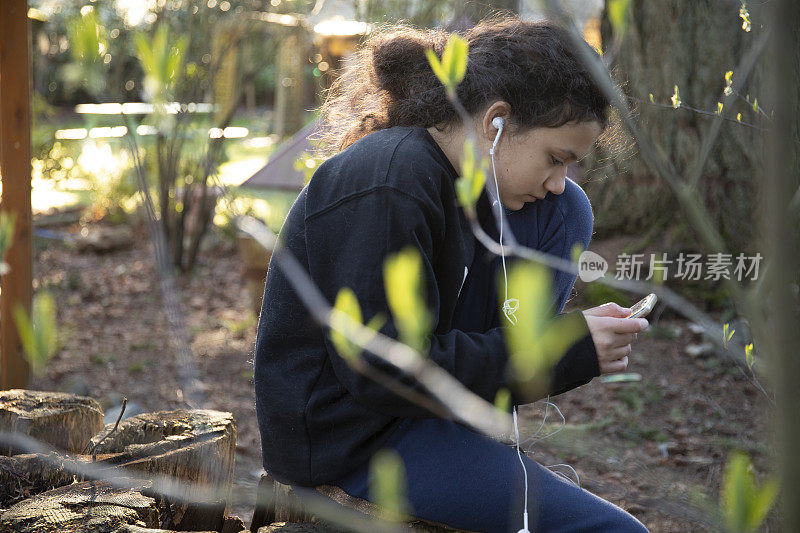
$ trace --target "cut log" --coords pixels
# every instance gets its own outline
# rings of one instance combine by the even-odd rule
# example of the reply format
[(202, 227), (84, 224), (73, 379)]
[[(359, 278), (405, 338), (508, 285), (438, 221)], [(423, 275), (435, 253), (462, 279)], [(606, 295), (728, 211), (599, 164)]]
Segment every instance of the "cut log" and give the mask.
[(270, 525), (261, 527), (252, 533), (340, 533), (339, 531), (320, 524), (308, 522), (298, 523), (282, 522), (278, 522)]
[[(295, 495), (291, 486), (279, 482), (271, 478), (268, 473), (263, 473), (259, 484), (255, 509), (250, 529), (251, 533), (336, 533), (340, 531), (302, 508), (302, 500)], [(380, 510), (375, 504), (367, 500), (349, 495), (339, 487), (334, 485), (321, 485), (315, 487), (316, 491), (343, 506), (373, 518), (380, 518)], [(433, 522), (413, 516), (406, 526), (410, 530), (434, 533), (471, 533), (467, 531), (454, 529), (444, 524)]]
[[(184, 502), (170, 502), (172, 507), (171, 520), (161, 526), (182, 530), (213, 529), (218, 532), (224, 524), (224, 516), (229, 512), (235, 458), (236, 436), (235, 421), (232, 414), (210, 410), (179, 410), (140, 414), (122, 421), (116, 431), (102, 441), (113, 427), (111, 423), (91, 440), (92, 445), (100, 443), (94, 450), (98, 455), (98, 463), (111, 464), (137, 469), (147, 473), (163, 474), (218, 490), (220, 498), (213, 501), (200, 501), (190, 494)], [(101, 458), (98, 454), (113, 454)]]
[(74, 480), (73, 474), (59, 466), (63, 463), (63, 456), (56, 453), (44, 455), (22, 454), (11, 457), (0, 456), (0, 507), (7, 508), (26, 498), (65, 485), (71, 484)]
[[(16, 431), (45, 442), (64, 450), (75, 453), (80, 453), (89, 441), (103, 426), (103, 411), (99, 403), (92, 398), (57, 392), (34, 391), (21, 389), (0, 391), (0, 429), (6, 431)], [(4, 444), (0, 444), (0, 455), (13, 455), (27, 452)]]
[[(155, 529), (149, 528), (133, 525), (122, 525), (112, 533), (179, 533), (174, 530), (159, 529)], [(192, 533), (218, 533), (213, 531), (196, 531)]]
[(245, 526), (243, 520), (237, 516), (233, 515), (225, 517), (224, 523), (220, 533), (243, 533), (241, 532), (249, 533)]
[(133, 232), (128, 226), (108, 226), (90, 227), (86, 226), (80, 231), (82, 232), (74, 237), (74, 243), (77, 250), (82, 253), (89, 252), (103, 253), (121, 249), (129, 248), (133, 244), (134, 238)]
[(251, 532), (256, 533), (260, 528), (277, 522), (300, 523), (313, 521), (313, 515), (298, 509), (301, 504), (300, 500), (293, 492), (291, 486), (283, 484), (273, 479), (268, 473), (263, 473), (259, 482), (254, 512), (251, 524)]
[(149, 483), (135, 485), (135, 489), (121, 489), (113, 487), (105, 481), (88, 481), (69, 485), (45, 492), (16, 504), (7, 510), (0, 518), (0, 533), (49, 533), (55, 531), (68, 533), (72, 532), (103, 533), (114, 531), (120, 526), (128, 524), (144, 527), (157, 528), (159, 524), (159, 516), (155, 499), (141, 493), (149, 489)]

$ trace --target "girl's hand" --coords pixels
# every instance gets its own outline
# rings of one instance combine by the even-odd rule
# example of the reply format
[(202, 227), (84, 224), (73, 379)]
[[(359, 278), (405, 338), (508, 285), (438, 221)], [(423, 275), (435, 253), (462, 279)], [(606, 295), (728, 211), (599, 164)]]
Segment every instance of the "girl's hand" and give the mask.
[(649, 327), (649, 322), (644, 318), (624, 318), (631, 312), (631, 308), (624, 308), (613, 302), (608, 303), (583, 311), (596, 349), (601, 374), (606, 374), (622, 372), (626, 370), (628, 363), (628, 356), (631, 352), (631, 343), (637, 339), (638, 333)]

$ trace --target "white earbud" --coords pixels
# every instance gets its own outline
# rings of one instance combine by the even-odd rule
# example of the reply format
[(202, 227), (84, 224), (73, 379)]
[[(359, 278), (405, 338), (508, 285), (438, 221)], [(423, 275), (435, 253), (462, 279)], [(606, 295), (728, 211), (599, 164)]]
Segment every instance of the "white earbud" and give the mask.
[(501, 117), (495, 117), (492, 121), (492, 125), (498, 130), (492, 146), (490, 150), (490, 154), (493, 155), (496, 147), (498, 143), (504, 127), (504, 119)]

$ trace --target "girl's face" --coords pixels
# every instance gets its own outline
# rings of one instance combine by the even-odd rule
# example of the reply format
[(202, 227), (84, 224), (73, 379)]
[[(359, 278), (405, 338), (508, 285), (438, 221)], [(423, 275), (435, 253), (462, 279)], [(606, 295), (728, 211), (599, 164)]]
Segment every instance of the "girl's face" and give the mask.
[[(536, 128), (514, 135), (507, 135), (506, 129), (502, 133), (495, 152), (495, 164), (501, 202), (507, 208), (515, 211), (521, 209), (524, 203), (543, 199), (548, 192), (558, 195), (565, 191), (566, 171), (568, 165), (583, 158), (587, 154), (603, 130), (598, 122), (567, 123), (557, 128)], [(487, 180), (493, 180), (493, 175), (488, 175)]]

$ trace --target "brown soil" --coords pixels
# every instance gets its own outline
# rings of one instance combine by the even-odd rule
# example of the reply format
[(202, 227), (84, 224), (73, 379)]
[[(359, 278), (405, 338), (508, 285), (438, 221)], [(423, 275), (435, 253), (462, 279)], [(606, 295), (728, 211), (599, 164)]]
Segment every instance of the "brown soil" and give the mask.
[[(710, 506), (718, 504), (721, 476), (730, 450), (744, 447), (754, 459), (759, 480), (764, 472), (772, 471), (769, 408), (761, 394), (724, 353), (692, 357), (683, 348), (700, 340), (683, 320), (661, 318), (653, 314), (650, 331), (635, 344), (628, 371), (642, 374), (641, 382), (609, 384), (599, 380), (553, 399), (566, 417), (567, 428), (530, 449), (531, 456), (544, 464), (568, 463), (578, 472), (583, 487), (628, 510), (654, 532), (707, 530), (715, 520)], [(45, 376), (34, 379), (32, 389), (65, 390), (92, 395), (108, 408), (120, 394), (149, 411), (182, 408), (176, 352), (162, 305), (146, 231), (138, 228), (134, 248), (102, 255), (79, 254), (61, 242), (37, 239), (35, 258), (35, 289), (48, 288), (56, 297), (63, 344), (48, 366)], [(232, 511), (249, 524), (252, 515), (256, 486), (261, 473), (260, 443), (254, 405), (252, 363), (256, 329), (243, 277), (244, 270), (234, 246), (215, 237), (202, 253), (195, 272), (178, 278), (180, 298), (190, 334), (197, 373), (206, 397), (204, 408), (233, 412), (237, 422), (238, 435), (234, 489), (238, 500)], [(523, 407), (523, 439), (538, 427), (545, 407), (539, 403)], [(560, 418), (551, 410), (545, 430), (558, 429)], [(674, 327), (681, 329), (675, 338), (669, 338)], [(581, 304), (576, 298), (567, 307)]]

